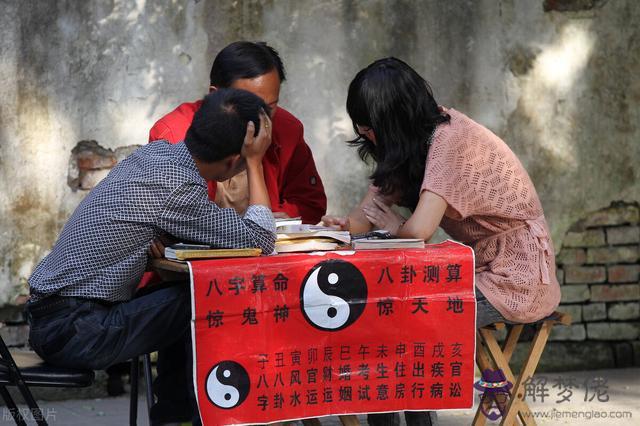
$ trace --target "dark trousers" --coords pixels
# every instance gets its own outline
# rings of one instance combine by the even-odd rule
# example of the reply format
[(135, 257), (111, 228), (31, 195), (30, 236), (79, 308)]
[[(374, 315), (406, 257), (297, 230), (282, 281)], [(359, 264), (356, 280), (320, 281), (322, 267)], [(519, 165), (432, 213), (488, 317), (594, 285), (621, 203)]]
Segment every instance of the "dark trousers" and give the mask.
[(158, 351), (157, 378), (152, 386), (159, 402), (151, 409), (152, 424), (193, 420), (199, 424), (192, 382), (192, 367), (190, 323), (190, 297), (188, 284), (182, 281), (123, 303), (109, 304), (103, 302), (70, 297), (52, 296), (27, 306), (27, 311), (30, 324), (30, 343), (35, 352), (45, 360), (55, 365), (80, 368), (103, 369), (142, 354)]
[[(435, 412), (422, 412), (404, 411), (407, 426), (428, 426), (437, 425), (436, 421), (431, 422), (435, 417)], [(399, 426), (401, 423), (399, 413), (383, 413), (379, 414), (369, 414), (367, 417), (368, 424), (371, 426)]]

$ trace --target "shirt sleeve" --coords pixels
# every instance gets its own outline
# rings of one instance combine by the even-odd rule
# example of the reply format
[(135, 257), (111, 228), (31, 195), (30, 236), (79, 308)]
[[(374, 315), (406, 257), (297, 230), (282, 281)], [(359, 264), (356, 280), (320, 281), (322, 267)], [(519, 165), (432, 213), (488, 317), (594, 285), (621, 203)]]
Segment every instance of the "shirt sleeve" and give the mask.
[(304, 140), (301, 132), (294, 152), (284, 172), (283, 180), (284, 184), (280, 194), (280, 202), (276, 210), (285, 212), (292, 217), (301, 216), (305, 223), (317, 223), (326, 212), (327, 200), (322, 182), (318, 172), (310, 149)]
[(472, 170), (472, 166), (464, 154), (455, 148), (454, 144), (444, 138), (432, 143), (428, 156), (424, 178), (421, 188), (421, 192), (426, 190), (435, 193), (444, 199), (450, 207), (456, 211), (460, 218), (465, 218), (472, 214), (469, 201), (473, 198), (473, 185), (470, 179)]
[(209, 200), (205, 186), (191, 183), (181, 185), (171, 193), (166, 202), (163, 210), (158, 217), (158, 226), (163, 230), (178, 238), (188, 241), (203, 243), (219, 248), (247, 248), (256, 247), (262, 249), (262, 253), (269, 254), (274, 251), (276, 237), (275, 232), (275, 222), (271, 211), (263, 206), (250, 206), (243, 218), (232, 208), (221, 208)]
[(244, 219), (249, 220), (253, 222), (265, 230), (274, 233), (276, 232), (275, 223), (271, 210), (265, 206), (259, 205), (250, 205), (247, 209), (244, 215)]

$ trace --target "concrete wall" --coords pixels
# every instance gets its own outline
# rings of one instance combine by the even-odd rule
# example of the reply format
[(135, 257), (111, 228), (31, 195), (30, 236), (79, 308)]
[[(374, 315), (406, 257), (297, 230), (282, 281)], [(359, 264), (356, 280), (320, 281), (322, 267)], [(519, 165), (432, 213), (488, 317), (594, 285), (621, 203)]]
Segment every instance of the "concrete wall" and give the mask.
[(190, 0), (0, 0), (0, 235), (0, 305), (24, 300), (26, 280), (33, 268), (52, 246), (62, 225), (85, 193), (67, 186), (70, 152), (80, 140), (94, 140), (108, 150), (146, 142), (148, 129), (156, 119), (182, 101), (193, 100), (204, 94), (208, 85), (208, 72), (214, 54), (229, 42), (241, 39), (266, 40), (280, 51), (290, 75), (282, 90), (282, 104), (302, 120), (330, 199), (329, 210), (334, 213), (344, 213), (365, 188), (366, 167), (358, 162), (356, 155), (341, 142), (353, 136), (344, 108), (347, 84), (356, 72), (378, 57), (394, 55), (407, 61), (432, 83), (438, 101), (465, 112), (503, 137), (523, 161), (538, 189), (558, 247), (571, 222), (615, 200), (640, 200), (640, 78), (640, 4), (633, 0), (514, 0), (388, 1), (238, 0), (234, 1)]

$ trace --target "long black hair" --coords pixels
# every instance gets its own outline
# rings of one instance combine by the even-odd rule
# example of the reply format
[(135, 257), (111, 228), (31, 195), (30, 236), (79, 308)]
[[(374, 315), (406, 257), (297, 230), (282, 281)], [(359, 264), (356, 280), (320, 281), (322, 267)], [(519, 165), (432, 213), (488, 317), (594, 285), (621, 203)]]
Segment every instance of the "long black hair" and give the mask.
[(358, 134), (357, 125), (371, 127), (377, 140), (375, 144), (361, 135), (348, 143), (358, 147), (358, 154), (364, 162), (370, 156), (376, 163), (375, 170), (370, 177), (383, 195), (400, 195), (398, 204), (412, 210), (416, 207), (419, 196), (419, 190), (423, 180), (428, 150), (428, 145), (437, 125), (449, 121), (449, 115), (441, 111), (433, 96), (430, 86), (421, 76), (406, 63), (396, 58), (390, 57), (375, 61), (356, 75), (349, 87), (347, 101), (347, 111), (352, 121), (354, 129)]

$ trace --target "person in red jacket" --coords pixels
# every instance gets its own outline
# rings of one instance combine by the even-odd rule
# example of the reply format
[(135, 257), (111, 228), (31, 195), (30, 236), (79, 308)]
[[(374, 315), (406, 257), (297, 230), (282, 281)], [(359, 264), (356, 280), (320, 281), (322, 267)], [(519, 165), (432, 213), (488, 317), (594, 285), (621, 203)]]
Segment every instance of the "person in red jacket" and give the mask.
[[(263, 160), (264, 175), (275, 217), (301, 217), (304, 223), (317, 223), (326, 212), (327, 201), (322, 182), (316, 168), (311, 151), (304, 139), (302, 123), (290, 113), (278, 105), (281, 82), (285, 80), (284, 66), (276, 50), (264, 43), (242, 41), (232, 43), (220, 51), (212, 64), (209, 92), (228, 87), (243, 89), (260, 96), (271, 109), (273, 126), (272, 143)], [(156, 122), (150, 131), (149, 141), (164, 139), (176, 144), (183, 139), (195, 113), (200, 107), (201, 101), (182, 104)], [(246, 174), (242, 174), (224, 182), (208, 182), (209, 198), (222, 207), (232, 207), (242, 214), (247, 207)]]

